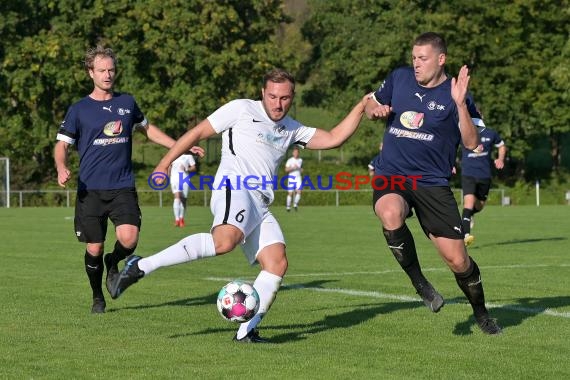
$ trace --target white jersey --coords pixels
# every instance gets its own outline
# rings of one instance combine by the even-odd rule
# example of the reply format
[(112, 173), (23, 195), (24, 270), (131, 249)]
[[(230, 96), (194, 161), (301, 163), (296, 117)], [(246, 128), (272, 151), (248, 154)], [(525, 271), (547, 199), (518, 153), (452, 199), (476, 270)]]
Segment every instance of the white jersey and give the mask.
[(287, 161), (285, 167), (291, 169), (287, 174), (291, 177), (300, 178), (301, 176), (301, 170), (303, 159), (301, 158), (290, 157)]
[[(170, 174), (170, 178), (171, 188), (173, 193), (182, 192), (184, 193), (184, 197), (187, 197), (189, 187), (185, 180), (189, 173), (189, 169), (196, 164), (194, 157), (190, 154), (183, 154), (172, 163)], [(180, 182), (182, 178), (182, 186), (180, 186)]]
[(172, 163), (171, 175), (175, 175), (178, 173), (188, 174), (189, 170), (189, 168), (195, 165), (196, 164), (194, 158), (191, 154), (183, 154), (174, 161)]
[(262, 102), (246, 99), (238, 99), (225, 104), (209, 116), (208, 120), (218, 134), (223, 132), (222, 138), (221, 161), (214, 182), (214, 190), (218, 189), (221, 184), (229, 180), (233, 189), (247, 189), (259, 192), (266, 200), (269, 205), (274, 199), (274, 189), (280, 185), (279, 180), (276, 175), (279, 166), (289, 147), (294, 144), (304, 147), (313, 136), (317, 129), (304, 125), (288, 116), (277, 122), (271, 120), (263, 108)]

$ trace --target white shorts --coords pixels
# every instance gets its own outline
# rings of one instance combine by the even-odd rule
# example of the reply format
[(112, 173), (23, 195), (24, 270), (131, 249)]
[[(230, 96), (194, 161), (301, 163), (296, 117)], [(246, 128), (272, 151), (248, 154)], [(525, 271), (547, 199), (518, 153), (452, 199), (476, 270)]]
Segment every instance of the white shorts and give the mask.
[[(174, 172), (171, 176), (170, 179), (170, 183), (172, 191), (173, 194), (178, 192), (182, 192), (184, 196), (184, 198), (187, 198), (188, 194), (189, 188), (187, 184), (183, 182), (183, 186), (181, 190), (180, 185), (180, 175), (178, 172)], [(181, 173), (183, 179), (189, 174), (183, 173)]]
[(278, 222), (262, 199), (262, 195), (256, 191), (248, 190), (234, 190), (223, 189), (212, 191), (210, 207), (214, 218), (212, 226), (212, 231), (217, 225), (228, 224), (238, 227), (244, 234), (244, 240), (241, 245), (243, 251), (250, 264), (255, 264), (257, 255), (262, 249), (272, 244), (279, 243), (285, 244), (283, 233)]

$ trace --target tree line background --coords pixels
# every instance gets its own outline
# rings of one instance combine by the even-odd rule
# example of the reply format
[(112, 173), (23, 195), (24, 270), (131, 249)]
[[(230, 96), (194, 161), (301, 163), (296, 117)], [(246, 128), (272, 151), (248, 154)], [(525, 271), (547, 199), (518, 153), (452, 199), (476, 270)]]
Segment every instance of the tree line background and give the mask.
[[(273, 67), (283, 67), (296, 75), (299, 85), (294, 110), (310, 109), (319, 110), (339, 120), (364, 93), (375, 90), (392, 68), (411, 63), (411, 45), (415, 36), (426, 31), (435, 31), (444, 35), (449, 45), (447, 70), (450, 75), (456, 75), (461, 65), (468, 64), (471, 70), (471, 89), (488, 126), (499, 131), (509, 148), (507, 169), (500, 179), (506, 182), (533, 181), (537, 178), (566, 182), (568, 177), (570, 136), (570, 74), (570, 1), (508, 0), (393, 1), (371, 0), (123, 0), (8, 0), (0, 2), (0, 120), (1, 125), (0, 156), (10, 157), (12, 188), (38, 188), (54, 184), (56, 176), (52, 155), (57, 130), (69, 106), (92, 91), (92, 82), (84, 70), (82, 62), (86, 49), (99, 43), (113, 48), (118, 56), (117, 90), (132, 93), (149, 119), (173, 137), (179, 136), (224, 103), (234, 98), (258, 98), (263, 74)], [(376, 153), (383, 131), (383, 124), (364, 121), (361, 129), (343, 149), (348, 165), (364, 165)], [(325, 128), (334, 126), (309, 124)]]

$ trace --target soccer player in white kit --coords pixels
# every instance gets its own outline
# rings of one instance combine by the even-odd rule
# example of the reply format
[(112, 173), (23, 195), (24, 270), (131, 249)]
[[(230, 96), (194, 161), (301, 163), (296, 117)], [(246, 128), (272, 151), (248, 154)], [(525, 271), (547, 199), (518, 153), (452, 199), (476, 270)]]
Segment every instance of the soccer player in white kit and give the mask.
[[(285, 171), (287, 172), (288, 182), (287, 186), (288, 192), (286, 203), (286, 210), (289, 211), (291, 210), (291, 204), (293, 201), (293, 206), (296, 212), (298, 209), (298, 205), (301, 198), (302, 176), (302, 169), (303, 159), (299, 157), (299, 148), (295, 146), (292, 152), (292, 156), (287, 161), (285, 165)], [(292, 199), (294, 194), (294, 200)]]
[(196, 163), (193, 156), (190, 154), (183, 154), (172, 163), (170, 173), (170, 178), (171, 188), (174, 196), (173, 205), (173, 209), (175, 220), (175, 227), (184, 227), (186, 223), (184, 219), (189, 188), (189, 187), (185, 180), (189, 173), (196, 171)]
[(181, 137), (155, 168), (155, 172), (164, 172), (171, 162), (197, 143), (218, 133), (222, 133), (222, 157), (214, 182), (210, 206), (214, 217), (210, 232), (190, 235), (177, 243), (145, 259), (134, 255), (128, 258), (125, 265), (113, 287), (112, 298), (117, 298), (128, 287), (160, 267), (169, 266), (227, 253), (240, 245), (250, 264), (258, 263), (261, 270), (253, 284), (260, 297), (259, 311), (250, 321), (242, 323), (233, 339), (238, 342), (255, 343), (266, 343), (266, 339), (260, 337), (257, 327), (273, 303), (288, 266), (285, 241), (280, 225), (268, 208), (274, 198), (273, 189), (277, 187), (277, 168), (291, 145), (300, 145), (312, 149), (328, 149), (340, 146), (356, 131), (363, 115), (367, 97), (363, 97), (340, 123), (330, 131), (308, 127), (287, 116), (295, 94), (295, 81), (292, 75), (281, 69), (274, 69), (264, 76), (261, 101), (242, 99), (230, 101)]

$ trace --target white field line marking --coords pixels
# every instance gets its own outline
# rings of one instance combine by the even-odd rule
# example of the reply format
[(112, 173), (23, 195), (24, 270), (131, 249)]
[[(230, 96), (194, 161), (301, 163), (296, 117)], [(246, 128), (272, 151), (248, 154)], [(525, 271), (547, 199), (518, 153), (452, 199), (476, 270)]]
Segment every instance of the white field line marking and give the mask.
[[(283, 285), (284, 288), (308, 290), (318, 292), (334, 293), (383, 299), (387, 299), (410, 302), (415, 301), (421, 302), (421, 298), (370, 291), (364, 291), (336, 288), (325, 288), (305, 287), (302, 285)], [(531, 314), (542, 314), (557, 317), (570, 318), (570, 312), (558, 312), (548, 308), (528, 308), (515, 305), (511, 305), (491, 303), (487, 303), (488, 308), (498, 308)], [(396, 272), (401, 272), (401, 268), (397, 270), (393, 270), (366, 272), (321, 273), (290, 275), (286, 277), (314, 277), (329, 276), (333, 275), (338, 276), (355, 275), (370, 274), (368, 275)], [(483, 267), (481, 268), (496, 269), (530, 268), (541, 267), (568, 267), (568, 264), (560, 265), (523, 265), (493, 266)], [(206, 280), (228, 282), (234, 280), (231, 278), (207, 277)], [(447, 268), (427, 268), (422, 271), (431, 271), (448, 270)], [(452, 301), (446, 301), (446, 304), (455, 304), (458, 302)]]

